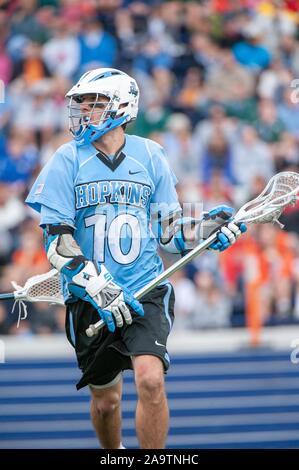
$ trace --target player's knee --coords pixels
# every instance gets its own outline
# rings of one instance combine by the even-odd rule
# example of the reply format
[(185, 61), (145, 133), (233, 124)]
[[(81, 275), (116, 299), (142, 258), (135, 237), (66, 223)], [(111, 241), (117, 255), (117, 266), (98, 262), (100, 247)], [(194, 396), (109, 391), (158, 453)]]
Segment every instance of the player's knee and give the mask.
[(140, 375), (135, 376), (137, 392), (140, 399), (152, 403), (152, 404), (159, 403), (164, 392), (164, 378), (160, 371), (154, 371), (146, 370), (139, 374)]
[(105, 417), (113, 414), (119, 408), (120, 404), (120, 397), (118, 393), (115, 392), (108, 395), (100, 396), (93, 396), (92, 399), (92, 406), (94, 411), (99, 415), (103, 417)]

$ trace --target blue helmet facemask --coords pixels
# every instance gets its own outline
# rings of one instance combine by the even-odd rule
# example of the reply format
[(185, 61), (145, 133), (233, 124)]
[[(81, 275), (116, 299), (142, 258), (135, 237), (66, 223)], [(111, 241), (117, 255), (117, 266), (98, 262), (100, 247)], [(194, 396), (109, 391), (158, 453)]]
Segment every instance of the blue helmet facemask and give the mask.
[[(69, 105), (69, 128), (78, 146), (87, 145), (98, 139), (106, 133), (117, 127), (121, 126), (127, 120), (128, 116), (120, 112), (117, 115), (117, 111), (112, 110), (113, 104), (113, 100), (107, 101), (109, 102), (99, 100), (99, 95), (96, 95), (96, 99), (91, 102), (87, 102), (86, 104), (90, 105), (90, 111), (81, 111), (82, 95), (75, 97), (71, 97)], [(100, 111), (95, 107), (100, 104), (105, 104), (106, 108), (102, 112), (100, 119), (95, 119), (93, 115)]]

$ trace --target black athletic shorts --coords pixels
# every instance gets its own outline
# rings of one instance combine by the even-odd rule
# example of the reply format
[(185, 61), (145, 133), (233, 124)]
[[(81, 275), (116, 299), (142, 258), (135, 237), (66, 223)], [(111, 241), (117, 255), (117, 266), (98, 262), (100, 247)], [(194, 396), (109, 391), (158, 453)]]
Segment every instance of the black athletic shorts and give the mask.
[(141, 301), (144, 308), (144, 318), (132, 312), (133, 321), (131, 325), (125, 325), (121, 328), (117, 328), (115, 333), (110, 333), (106, 327), (102, 328), (97, 336), (89, 338), (84, 331), (92, 324), (96, 323), (99, 319), (99, 314), (89, 303), (80, 300), (72, 304), (67, 305), (66, 316), (66, 331), (68, 340), (75, 349), (78, 365), (83, 373), (81, 380), (77, 383), (77, 390), (89, 384), (98, 385), (104, 385), (111, 382), (121, 371), (132, 368), (131, 356), (136, 356), (146, 354), (159, 357), (163, 363), (165, 372), (169, 366), (169, 359), (166, 344), (174, 319), (174, 294), (172, 286), (168, 284), (157, 287), (143, 297)]

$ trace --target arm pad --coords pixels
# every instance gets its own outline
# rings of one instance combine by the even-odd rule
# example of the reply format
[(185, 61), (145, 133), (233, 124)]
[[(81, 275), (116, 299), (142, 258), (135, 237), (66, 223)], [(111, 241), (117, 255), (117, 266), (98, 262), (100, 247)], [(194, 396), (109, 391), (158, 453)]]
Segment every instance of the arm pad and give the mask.
[[(65, 275), (69, 282), (75, 283), (76, 285), (84, 288), (88, 295), (92, 298), (96, 297), (101, 292), (111, 283), (113, 279), (112, 275), (108, 272), (104, 265), (97, 266), (91, 261), (85, 258), (80, 248), (73, 237), (73, 229), (66, 225), (47, 225), (44, 231), (44, 241), (48, 259), (52, 265), (60, 272)], [(120, 288), (116, 288), (117, 292), (112, 289), (113, 292), (107, 292), (103, 302), (97, 302), (100, 304), (108, 304), (119, 294)]]
[(78, 245), (73, 237), (73, 228), (69, 226), (61, 224), (62, 225), (47, 225), (44, 229), (44, 244), (48, 258), (52, 266), (56, 268), (60, 272), (68, 264), (71, 268), (73, 270), (85, 261), (87, 261)]
[(177, 212), (164, 219), (158, 219), (158, 241), (160, 246), (165, 250), (171, 253), (185, 254), (186, 251), (193, 249), (196, 244), (198, 240), (194, 242), (188, 242), (185, 237), (184, 232), (186, 228), (193, 229), (200, 221), (190, 217), (183, 217), (181, 212)]

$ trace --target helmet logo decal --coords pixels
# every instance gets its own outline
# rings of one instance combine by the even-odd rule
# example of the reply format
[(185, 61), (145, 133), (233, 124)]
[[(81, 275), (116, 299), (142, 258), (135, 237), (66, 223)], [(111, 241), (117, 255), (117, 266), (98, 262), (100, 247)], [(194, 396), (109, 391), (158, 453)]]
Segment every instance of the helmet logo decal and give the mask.
[(133, 81), (129, 83), (131, 84), (130, 85), (129, 94), (131, 94), (136, 97), (138, 94), (138, 90), (135, 83)]
[(118, 90), (114, 90), (116, 91), (114, 92), (112, 100), (115, 101), (120, 102), (120, 94)]

